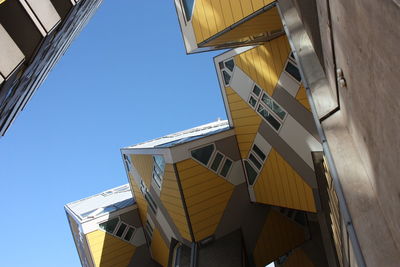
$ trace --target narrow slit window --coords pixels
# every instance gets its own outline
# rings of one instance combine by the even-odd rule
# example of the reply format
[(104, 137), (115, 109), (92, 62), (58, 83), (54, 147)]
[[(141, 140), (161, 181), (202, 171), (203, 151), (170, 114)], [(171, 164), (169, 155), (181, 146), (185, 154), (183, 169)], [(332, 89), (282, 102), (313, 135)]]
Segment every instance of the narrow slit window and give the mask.
[(152, 210), (155, 215), (157, 211), (157, 206), (154, 200), (148, 191), (147, 191), (145, 195), (145, 198), (147, 201), (151, 210)]
[(193, 8), (195, 0), (182, 0), (183, 5), (186, 18), (187, 21), (191, 21), (190, 20), (192, 16)]
[(226, 177), (231, 167), (233, 162), (231, 160), (227, 159), (226, 159), (222, 168), (220, 172), (220, 175), (224, 177)]
[(210, 168), (216, 172), (219, 168), (221, 162), (223, 158), (223, 155), (220, 153), (218, 151), (212, 163)]
[(192, 157), (207, 166), (211, 156), (214, 150), (214, 146), (215, 145), (211, 144), (204, 147), (193, 150), (191, 152)]
[(252, 185), (253, 185), (257, 177), (257, 171), (252, 167), (248, 161), (245, 161), (244, 164), (245, 164), (245, 168), (249, 184)]
[(219, 67), (221, 70), (225, 68), (224, 63), (222, 61), (218, 63), (219, 65)]
[(256, 98), (255, 100), (252, 96), (250, 96), (249, 103), (253, 108), (256, 106), (257, 102)]
[(257, 145), (253, 145), (253, 151), (258, 155), (260, 159), (264, 161), (266, 158), (266, 156), (262, 151)]
[(290, 54), (290, 58), (295, 61), (294, 53), (292, 51)]
[(152, 236), (153, 232), (153, 228), (148, 220), (145, 225), (145, 233), (148, 239), (149, 245), (151, 244)]
[(256, 158), (253, 154), (250, 154), (249, 159), (252, 161), (256, 168), (261, 169), (262, 165)]
[(229, 85), (229, 84), (231, 77), (226, 71), (222, 71), (225, 85)]
[(281, 125), (280, 122), (276, 119), (265, 109), (260, 105), (259, 105), (257, 110), (262, 117), (276, 130), (280, 130), (279, 129)]
[(233, 72), (235, 64), (234, 65), (234, 61), (235, 60), (231, 59), (225, 62), (225, 66), (232, 72)]
[(256, 85), (254, 85), (252, 92), (257, 96), (259, 96), (261, 92), (261, 89)]
[(135, 230), (133, 227), (129, 227), (129, 228), (124, 237), (124, 241), (125, 240), (129, 242), (131, 239)]
[(125, 223), (121, 223), (118, 230), (117, 231), (115, 235), (118, 237), (122, 237), (123, 234), (127, 226)]
[(113, 233), (119, 221), (119, 218), (114, 218), (106, 222), (99, 224), (100, 229), (101, 229), (111, 234)]
[(301, 82), (301, 76), (299, 71), (297, 67), (289, 61), (288, 60), (287, 65), (285, 69), (289, 74), (299, 82)]

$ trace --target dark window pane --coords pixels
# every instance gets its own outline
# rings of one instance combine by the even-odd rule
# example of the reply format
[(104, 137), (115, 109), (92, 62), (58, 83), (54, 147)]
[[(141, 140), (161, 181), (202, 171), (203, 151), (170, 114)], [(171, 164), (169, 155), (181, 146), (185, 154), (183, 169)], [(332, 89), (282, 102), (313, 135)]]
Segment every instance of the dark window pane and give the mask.
[(116, 236), (121, 237), (127, 226), (126, 224), (122, 223), (121, 223), (119, 228), (116, 233)]
[(217, 171), (223, 158), (223, 155), (219, 153), (217, 153), (215, 157), (213, 163), (212, 161), (211, 169), (215, 171)]
[(191, 151), (191, 153), (192, 157), (196, 159), (205, 165), (207, 165), (212, 154), (214, 150), (214, 145), (211, 144), (201, 148)]
[(256, 84), (253, 89), (253, 93), (257, 96), (259, 96), (261, 92), (261, 90)]
[(183, 4), (186, 17), (187, 21), (189, 21), (190, 20), (192, 15), (194, 2), (196, 0), (182, 0)]
[(265, 103), (271, 110), (273, 107), (273, 101), (267, 94), (263, 94), (263, 95), (261, 99), (263, 103)]
[(298, 81), (300, 82), (301, 80), (301, 76), (299, 71), (298, 68), (289, 61), (288, 62), (288, 63), (285, 69), (290, 75)]
[(129, 241), (130, 241), (133, 235), (135, 229), (131, 227), (130, 227), (124, 237), (124, 240)]
[(219, 67), (221, 70), (225, 68), (224, 64), (221, 60), (221, 62), (219, 62)]
[(257, 110), (261, 116), (263, 116), (272, 127), (277, 130), (280, 128), (281, 124), (266, 110), (260, 105), (259, 105)]
[(290, 54), (290, 57), (294, 60), (295, 60), (294, 53), (292, 51)]
[(225, 85), (228, 85), (230, 81), (231, 77), (226, 71), (222, 71)]
[(258, 169), (261, 169), (262, 165), (261, 164), (255, 157), (253, 154), (250, 154), (249, 158), (254, 164)]
[(220, 172), (220, 175), (224, 177), (226, 177), (232, 164), (232, 161), (228, 159), (226, 159), (222, 168)]
[(249, 102), (249, 103), (252, 107), (256, 107), (255, 106), (257, 102), (253, 97), (250, 97)]
[(119, 221), (119, 218), (114, 218), (106, 222), (100, 224), (99, 227), (105, 231), (109, 233), (113, 233)]
[(266, 156), (257, 145), (254, 145), (253, 147), (253, 151), (264, 161), (266, 158)]
[(257, 173), (251, 165), (246, 161), (243, 163), (245, 163), (245, 167), (248, 180), (249, 184), (252, 185), (254, 184), (252, 183), (254, 183), (257, 176)]
[(225, 66), (231, 71), (233, 71), (235, 65), (233, 59), (229, 60), (225, 62)]

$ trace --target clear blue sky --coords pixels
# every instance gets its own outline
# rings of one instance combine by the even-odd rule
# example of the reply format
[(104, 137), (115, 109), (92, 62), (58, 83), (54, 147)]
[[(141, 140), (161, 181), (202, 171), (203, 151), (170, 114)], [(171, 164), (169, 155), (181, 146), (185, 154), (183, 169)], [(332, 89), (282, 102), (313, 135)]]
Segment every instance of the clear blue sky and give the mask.
[(187, 56), (185, 52), (173, 1), (115, 1), (105, 0), (97, 13), (75, 41), (4, 137), (0, 139), (0, 203), (2, 203), (0, 255), (0, 266), (44, 267), (81, 266), (72, 238), (63, 207), (66, 203), (80, 199), (127, 182), (119, 152), (119, 148), (185, 129), (226, 117), (212, 60), (215, 53), (207, 53)]

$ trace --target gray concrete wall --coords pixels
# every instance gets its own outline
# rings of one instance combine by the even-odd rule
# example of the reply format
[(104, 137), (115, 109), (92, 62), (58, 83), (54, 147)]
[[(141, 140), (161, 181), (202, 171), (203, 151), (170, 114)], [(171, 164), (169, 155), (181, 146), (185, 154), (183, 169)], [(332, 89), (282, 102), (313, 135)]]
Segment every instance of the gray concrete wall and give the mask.
[[(375, 194), (374, 197), (379, 203), (396, 244), (400, 249), (400, 181), (398, 174), (400, 143), (399, 135), (400, 131), (400, 66), (399, 62), (400, 56), (399, 44), (400, 40), (400, 7), (397, 1), (336, 0), (338, 1), (329, 1), (331, 10), (333, 38), (337, 67), (342, 69), (347, 83), (347, 87), (339, 89), (343, 117), (357, 148), (367, 174), (365, 182), (370, 182)], [(332, 68), (327, 63), (325, 68)]]

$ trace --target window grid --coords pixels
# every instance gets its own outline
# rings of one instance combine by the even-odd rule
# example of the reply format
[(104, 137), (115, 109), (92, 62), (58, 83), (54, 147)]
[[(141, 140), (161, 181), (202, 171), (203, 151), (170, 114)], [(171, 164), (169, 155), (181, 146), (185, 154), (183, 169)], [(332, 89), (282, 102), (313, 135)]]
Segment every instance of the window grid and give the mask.
[[(120, 219), (120, 217), (116, 217), (101, 223), (99, 223), (99, 229), (108, 233), (116, 237), (125, 241), (130, 242), (136, 231), (136, 228), (132, 226), (127, 224)], [(117, 221), (116, 223), (114, 222)], [(128, 234), (129, 231), (129, 236)]]
[(276, 130), (278, 133), (288, 113), (270, 96), (256, 84), (254, 84), (249, 96), (248, 100), (248, 104), (275, 130)]
[[(191, 154), (194, 159), (215, 173), (224, 178), (226, 178), (228, 175), (232, 167), (233, 163), (233, 161), (221, 152), (215, 149), (215, 145), (214, 144), (207, 144), (207, 145), (194, 149)], [(198, 159), (199, 158), (194, 157), (193, 151), (197, 151), (202, 149), (203, 148), (211, 146), (212, 145), (213, 147), (213, 152), (208, 156), (207, 161)], [(204, 163), (207, 162), (207, 164)]]

